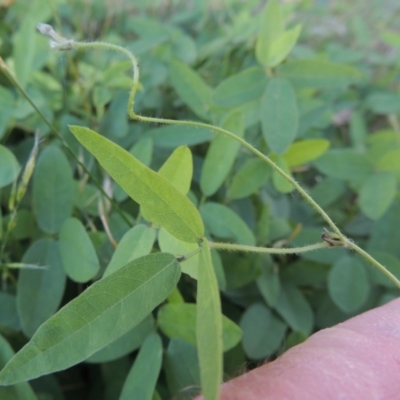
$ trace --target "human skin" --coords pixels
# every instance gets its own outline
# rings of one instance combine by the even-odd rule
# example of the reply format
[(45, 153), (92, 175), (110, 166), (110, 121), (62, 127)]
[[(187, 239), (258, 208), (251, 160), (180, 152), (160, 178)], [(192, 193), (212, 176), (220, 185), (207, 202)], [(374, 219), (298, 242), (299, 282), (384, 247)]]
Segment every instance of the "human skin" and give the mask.
[(265, 399), (282, 400), (297, 400), (330, 399), (339, 400), (400, 399), (400, 298), (385, 305), (362, 314), (336, 326), (317, 332), (301, 344), (290, 349), (277, 359), (223, 384), (221, 388), (221, 400), (261, 400)]

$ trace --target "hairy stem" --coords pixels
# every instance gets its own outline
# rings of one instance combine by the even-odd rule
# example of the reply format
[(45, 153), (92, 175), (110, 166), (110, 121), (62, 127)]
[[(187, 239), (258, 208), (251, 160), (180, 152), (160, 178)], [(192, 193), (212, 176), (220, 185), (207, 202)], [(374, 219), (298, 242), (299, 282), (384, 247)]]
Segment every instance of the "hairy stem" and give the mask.
[(230, 137), (238, 142), (264, 161), (295, 187), (298, 191), (324, 219), (336, 234), (344, 241), (345, 237), (336, 225), (326, 213), (312, 198), (291, 176), (286, 173), (267, 156), (262, 153), (243, 139), (237, 136), (233, 133), (225, 129), (210, 124), (199, 122), (183, 120), (175, 120), (140, 116), (134, 112), (134, 101), (139, 83), (139, 69), (138, 62), (135, 56), (127, 50), (117, 45), (101, 42), (84, 43), (74, 42), (73, 46), (77, 48), (102, 48), (122, 52), (131, 60), (133, 68), (133, 83), (128, 102), (128, 115), (133, 119), (144, 122), (167, 124), (182, 125), (205, 128), (225, 135)]
[(321, 242), (314, 244), (300, 247), (288, 248), (270, 248), (254, 246), (236, 244), (232, 244), (219, 242), (209, 242), (210, 247), (218, 250), (237, 251), (252, 252), (256, 253), (279, 254), (297, 254), (316, 250), (326, 248), (333, 248), (329, 244), (325, 242)]
[(262, 153), (243, 139), (237, 136), (231, 132), (222, 128), (205, 123), (192, 121), (156, 118), (141, 116), (134, 112), (134, 104), (135, 96), (139, 86), (139, 66), (136, 57), (129, 51), (120, 46), (102, 42), (83, 43), (77, 42), (63, 38), (53, 31), (51, 27), (43, 25), (39, 30), (56, 40), (51, 44), (55, 49), (64, 50), (68, 50), (74, 48), (80, 49), (91, 48), (99, 48), (112, 50), (123, 53), (131, 60), (133, 69), (133, 82), (128, 101), (127, 111), (130, 118), (140, 121), (153, 123), (181, 125), (206, 128), (215, 132), (223, 134), (230, 137), (238, 142), (264, 161), (278, 173), (294, 186), (303, 197), (323, 218), (335, 234), (325, 234), (324, 242), (297, 248), (276, 249), (221, 243), (210, 243), (211, 247), (227, 250), (246, 251), (252, 251), (268, 253), (289, 254), (297, 253), (332, 247), (346, 247), (355, 251), (381, 271), (400, 288), (400, 281), (381, 264), (371, 256), (343, 235), (340, 230), (328, 215), (315, 201), (291, 176), (287, 174), (267, 156)]
[(351, 241), (348, 241), (346, 247), (356, 252), (375, 267), (386, 276), (400, 289), (400, 280), (395, 276), (386, 268), (369, 254), (361, 248)]

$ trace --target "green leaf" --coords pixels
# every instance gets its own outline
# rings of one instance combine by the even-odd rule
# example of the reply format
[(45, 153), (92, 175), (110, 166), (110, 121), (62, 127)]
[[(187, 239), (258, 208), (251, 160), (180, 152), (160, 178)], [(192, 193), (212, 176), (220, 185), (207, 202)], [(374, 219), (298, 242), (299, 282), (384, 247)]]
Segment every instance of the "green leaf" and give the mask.
[(257, 99), (257, 100), (247, 103), (234, 109), (235, 111), (240, 112), (243, 114), (245, 123), (245, 128), (248, 128), (253, 126), (259, 123), (260, 117), (260, 113), (261, 103), (260, 99)]
[(316, 310), (315, 319), (316, 327), (321, 328), (327, 328), (337, 324), (344, 321), (349, 318), (349, 315), (345, 313), (337, 307), (331, 299), (328, 293), (324, 292), (319, 298)]
[(396, 47), (400, 47), (400, 34), (396, 32), (392, 31), (382, 31), (380, 37), (391, 46)]
[(213, 101), (218, 107), (227, 108), (232, 108), (240, 106), (261, 98), (266, 86), (268, 79), (262, 68), (258, 67), (251, 67), (234, 75), (229, 77), (221, 82), (215, 90), (213, 94)]
[(207, 120), (209, 117), (209, 105), (210, 103), (212, 90), (195, 71), (185, 64), (177, 60), (172, 60), (170, 63), (170, 76), (172, 85), (180, 97), (191, 109), (195, 113), (201, 118)]
[(328, 276), (328, 288), (329, 294), (334, 303), (343, 311), (347, 313), (351, 313), (357, 311), (366, 302), (369, 292), (369, 285), (367, 275), (364, 266), (354, 257), (346, 255), (335, 262)]
[[(200, 387), (200, 377), (199, 364), (196, 347), (188, 343), (184, 340), (178, 339), (171, 339), (169, 343), (167, 351), (165, 355), (165, 367), (164, 367), (169, 391), (173, 399), (180, 391), (185, 390), (185, 394), (190, 387)], [(191, 398), (198, 393), (196, 392), (192, 396), (188, 393)]]
[(35, 55), (37, 34), (36, 33), (36, 28), (34, 20), (30, 16), (28, 12), (22, 22), (21, 20), (20, 28), (14, 36), (13, 34), (13, 57), (15, 68), (15, 73), (19, 83), (25, 89), (33, 70), (33, 63)]
[(301, 30), (301, 25), (297, 25), (297, 26), (290, 30), (288, 30), (283, 33), (274, 41), (270, 45), (268, 51), (268, 55), (266, 63), (266, 67), (270, 68), (275, 67), (285, 60), (288, 55), (296, 44), (300, 34)]
[[(391, 152), (399, 150), (398, 133), (390, 129), (385, 130), (381, 130), (368, 135), (366, 141), (367, 146), (368, 144), (368, 157), (376, 163), (377, 162), (379, 163), (380, 159), (385, 157), (386, 154), (390, 154)], [(389, 162), (389, 166), (393, 162)]]
[(121, 268), (129, 262), (146, 255), (150, 253), (153, 247), (156, 235), (155, 229), (142, 224), (140, 224), (135, 226), (125, 233), (112, 256), (111, 260), (104, 273), (104, 277), (109, 275)]
[(319, 158), (322, 154), (326, 152), (330, 145), (329, 141), (325, 139), (307, 139), (305, 140), (300, 140), (292, 144), (288, 149), (283, 155), (283, 157), (289, 167), (294, 167), (299, 166)]
[(366, 120), (363, 112), (359, 110), (353, 112), (350, 122), (350, 128), (349, 132), (352, 144), (356, 149), (361, 151), (365, 149), (365, 144), (367, 137), (367, 133)]
[(229, 239), (229, 238), (234, 239), (237, 243), (249, 245), (255, 245), (255, 238), (253, 233), (242, 219), (231, 209), (225, 205), (213, 202), (208, 202), (201, 207), (200, 211), (206, 225), (210, 232), (217, 237)]
[[(302, 253), (301, 258), (312, 261), (317, 263), (331, 265), (339, 258), (346, 254), (347, 250), (345, 248), (341, 248), (333, 248), (328, 251), (326, 249), (322, 249), (314, 251)], [(294, 246), (304, 246), (319, 241), (321, 236), (321, 228), (313, 228), (303, 227), (298, 236), (293, 239), (292, 244)]]
[(98, 257), (91, 241), (82, 223), (77, 218), (69, 218), (64, 223), (61, 228), (59, 239), (59, 244), (63, 266), (67, 276), (76, 282), (84, 283), (92, 279), (98, 272), (100, 267)]
[(296, 332), (292, 331), (285, 337), (284, 350), (282, 351), (286, 351), (291, 348), (295, 346), (304, 342), (307, 338), (308, 337), (301, 332)]
[(196, 333), (200, 370), (202, 392), (205, 400), (215, 400), (219, 399), (219, 393), (223, 370), (223, 360), (222, 358), (223, 350), (221, 306), (217, 281), (211, 259), (209, 244), (205, 238), (200, 253), (197, 295), (197, 310)]
[[(112, 94), (111, 90), (107, 87), (103, 86), (95, 86), (93, 89), (92, 93), (92, 97), (93, 105), (94, 105), (96, 109), (96, 114), (101, 117), (104, 113), (106, 105), (111, 102), (112, 98)], [(120, 71), (121, 68), (116, 68), (121, 75), (125, 71)], [(113, 67), (115, 67), (115, 64), (121, 65), (121, 63), (112, 63)], [(103, 75), (103, 79), (106, 74), (105, 72)], [(104, 79), (103, 82), (105, 82)]]
[(377, 162), (376, 165), (376, 169), (379, 171), (400, 171), (400, 149), (396, 149), (398, 150), (393, 150), (388, 152), (381, 157)]
[(27, 345), (21, 349), (0, 373), (0, 385), (8, 385), (36, 378), (42, 375), (65, 369), (82, 361), (118, 338), (134, 327), (171, 293), (180, 278), (180, 267), (174, 256), (164, 253), (154, 253), (131, 262), (111, 275), (96, 282), (80, 295), (65, 306), (41, 326)]
[(214, 133), (210, 129), (181, 125), (179, 126), (173, 125), (147, 130), (145, 133), (147, 137), (152, 138), (155, 145), (159, 147), (176, 149), (175, 148), (180, 145), (195, 145), (209, 141), (214, 137)]
[(270, 310), (264, 305), (260, 303), (255, 303), (246, 310), (242, 316), (240, 323), (243, 333), (242, 343), (246, 354), (250, 359), (257, 360), (263, 359), (276, 351), (281, 347), (287, 327), (281, 320), (274, 316)]
[(129, 151), (131, 154), (141, 162), (147, 166), (149, 166), (151, 162), (153, 150), (153, 142), (151, 138), (147, 137), (141, 139), (134, 144)]
[(276, 311), (277, 311), (290, 327), (292, 330), (302, 332), (306, 335), (310, 335), (313, 327), (313, 313), (311, 307), (302, 293), (294, 286), (290, 284), (283, 285), (278, 299), (274, 307)]
[(261, 109), (261, 123), (263, 136), (271, 150), (278, 154), (283, 154), (294, 140), (297, 133), (299, 120), (297, 104), (295, 95), (291, 85), (286, 79), (278, 78), (272, 78), (269, 82), (262, 100)]
[[(0, 387), (0, 398), (6, 400), (38, 400), (34, 392), (31, 387), (28, 383), (24, 382), (8, 387)], [(0, 368), (3, 368), (6, 364), (14, 355), (14, 351), (8, 342), (0, 334)]]
[(151, 314), (126, 333), (113, 342), (96, 352), (84, 361), (91, 363), (101, 363), (113, 361), (126, 355), (138, 349), (143, 343), (149, 334), (154, 331), (154, 319)]
[(217, 250), (213, 249), (212, 251), (211, 249), (211, 257), (217, 280), (219, 289), (222, 290), (226, 290), (226, 279), (225, 272), (223, 268), (222, 261), (220, 255)]
[(189, 63), (194, 62), (197, 58), (197, 50), (196, 45), (193, 39), (188, 35), (183, 33), (183, 31), (176, 29), (174, 33), (175, 33), (172, 47), (174, 55), (181, 60)]
[(92, 216), (99, 216), (99, 208), (98, 204), (100, 196), (100, 191), (93, 185), (87, 183), (83, 186), (77, 181), (75, 181), (75, 189), (76, 187), (74, 202), (74, 206), (80, 210), (85, 212)]
[(289, 282), (297, 286), (305, 287), (304, 286), (317, 288), (322, 286), (326, 284), (327, 278), (329, 271), (329, 265), (325, 265), (320, 263), (314, 263), (307, 260), (299, 259), (286, 268), (280, 275), (281, 279), (285, 282)]
[(38, 159), (33, 177), (33, 210), (39, 226), (44, 232), (51, 234), (58, 233), (62, 225), (67, 218), (71, 216), (75, 192), (75, 186), (70, 165), (64, 154), (58, 147), (52, 146), (48, 146), (43, 150)]
[(258, 244), (262, 244), (268, 242), (270, 236), (271, 216), (271, 205), (265, 203), (260, 206), (257, 221), (255, 228), (255, 233), (257, 240)]
[(365, 154), (352, 149), (331, 149), (326, 152), (317, 160), (314, 163), (318, 170), (331, 177), (344, 180), (363, 180), (369, 177), (372, 171), (372, 165)]
[[(6, 130), (9, 123), (13, 117), (13, 115), (16, 105), (15, 97), (11, 91), (7, 89), (0, 85), (0, 139), (2, 138)], [(0, 160), (2, 160), (2, 156), (0, 156)], [(0, 171), (2, 169), (0, 166)]]
[(239, 199), (244, 198), (254, 193), (267, 182), (271, 174), (271, 169), (266, 165), (264, 161), (258, 158), (252, 158), (247, 161), (239, 170), (233, 178), (226, 195), (229, 200)]
[(45, 238), (33, 243), (25, 254), (22, 259), (22, 263), (36, 265), (45, 268), (37, 269), (21, 269), (19, 275), (17, 290), (17, 306), (23, 332), (30, 338), (43, 323), (57, 311), (63, 297), (66, 279), (58, 246), (54, 240)]
[(261, 65), (266, 66), (268, 62), (269, 51), (272, 43), (274, 43), (284, 32), (284, 26), (285, 24), (283, 12), (278, 0), (269, 0), (262, 13), (260, 22), (261, 26), (259, 34), (257, 38), (255, 53), (258, 61)]
[(20, 166), (18, 162), (13, 153), (5, 147), (0, 144), (0, 188), (4, 187), (10, 184), (17, 178), (20, 171)]
[(128, 119), (126, 115), (126, 105), (128, 101), (128, 94), (127, 90), (121, 90), (117, 92), (102, 119), (99, 128), (99, 132), (105, 135), (111, 139), (119, 139), (125, 137), (128, 133), (129, 130)]
[[(373, 250), (368, 253), (383, 265), (394, 275), (400, 280), (400, 262), (399, 258), (391, 254), (384, 252), (376, 251)], [(388, 288), (396, 288), (396, 284), (392, 281), (378, 269), (371, 265), (367, 263), (368, 267), (369, 276), (372, 278), (373, 282)]]
[(392, 172), (376, 172), (368, 177), (362, 186), (359, 195), (359, 204), (361, 209), (365, 215), (374, 220), (379, 219), (387, 210), (395, 198), (397, 190), (397, 180), (396, 175)]
[(222, 253), (222, 258), (224, 266), (224, 270), (226, 273), (226, 285), (228, 290), (234, 290), (248, 285), (256, 280), (260, 274), (260, 270), (259, 266), (254, 260), (257, 256), (250, 254), (238, 255), (234, 253)]
[(131, 197), (142, 206), (146, 213), (156, 223), (160, 225), (181, 240), (189, 242), (197, 242), (204, 234), (203, 222), (195, 206), (166, 180), (137, 160), (130, 154), (122, 148), (88, 128), (71, 126), (70, 130), (79, 141), (83, 145), (94, 155), (102, 166)]
[(324, 179), (316, 185), (312, 187), (309, 192), (312, 197), (320, 206), (324, 208), (330, 205), (346, 193), (347, 187), (345, 183), (341, 180), (329, 177)]
[(0, 302), (1, 306), (0, 311), (0, 327), (5, 327), (11, 329), (15, 331), (21, 331), (21, 326), (19, 318), (17, 309), (16, 296), (10, 294), (2, 291), (0, 291)]
[(337, 64), (322, 60), (293, 60), (284, 64), (279, 68), (278, 75), (291, 81), (291, 83), (297, 87), (318, 88), (322, 88), (326, 89), (335, 88), (341, 86), (346, 86), (362, 78), (361, 72), (355, 68), (347, 65)]
[[(146, 138), (141, 139), (137, 142), (130, 148), (129, 153), (133, 155), (140, 162), (147, 166), (149, 166), (151, 162), (153, 149), (153, 143), (151, 138), (146, 137)], [(127, 193), (117, 184), (115, 184), (114, 191), (114, 198), (119, 202), (123, 202), (129, 197)]]
[[(200, 178), (200, 187), (205, 196), (210, 196), (216, 192), (224, 182), (232, 167), (241, 144), (229, 137), (218, 132), (211, 142), (204, 161)], [(222, 125), (223, 128), (234, 133), (237, 136), (242, 138), (244, 134), (244, 121), (242, 113), (238, 112), (230, 114), (225, 120)]]
[(281, 287), (280, 279), (277, 267), (273, 264), (272, 259), (270, 255), (263, 255), (260, 257), (261, 271), (261, 275), (257, 279), (256, 283), (259, 290), (266, 303), (271, 307), (275, 305), (278, 300)]
[[(177, 256), (181, 256), (186, 255), (196, 250), (199, 246), (195, 243), (191, 243), (183, 242), (168, 233), (165, 229), (161, 228), (158, 235), (158, 243), (160, 247), (161, 251), (171, 253)], [(198, 274), (198, 270), (199, 254), (196, 254), (181, 262), (181, 266), (182, 272), (187, 274), (193, 278), (193, 279), (197, 279)]]
[(167, 159), (158, 172), (159, 174), (167, 180), (181, 193), (185, 196), (189, 192), (193, 173), (193, 163), (192, 154), (190, 150), (187, 146), (181, 146), (176, 148), (169, 158)]
[(400, 95), (396, 93), (390, 92), (377, 92), (369, 95), (366, 100), (366, 105), (369, 109), (378, 114), (397, 114), (400, 110)]
[[(158, 313), (158, 324), (161, 330), (170, 338), (178, 338), (183, 339), (192, 344), (197, 346), (196, 337), (196, 322), (198, 305), (197, 307), (196, 304), (184, 303), (171, 303), (163, 306)], [(223, 351), (226, 351), (234, 347), (241, 340), (242, 333), (239, 327), (232, 321), (221, 314), (222, 321), (223, 337)]]
[(126, 400), (138, 399), (145, 400), (152, 400), (156, 384), (161, 367), (162, 359), (162, 344), (161, 339), (157, 334), (153, 333), (145, 340), (126, 379), (119, 400)]
[(395, 200), (384, 215), (374, 224), (374, 229), (372, 229), (370, 238), (368, 242), (368, 251), (373, 250), (384, 252), (400, 257), (400, 248), (398, 238), (398, 231), (400, 224), (400, 213), (398, 212), (400, 205), (399, 201)]
[[(275, 188), (278, 192), (283, 193), (289, 193), (294, 190), (294, 186), (285, 178), (280, 174), (276, 171), (274, 169), (272, 173), (273, 183)], [(282, 157), (275, 157), (275, 161), (276, 163), (287, 175), (292, 176), (291, 171), (284, 158)]]

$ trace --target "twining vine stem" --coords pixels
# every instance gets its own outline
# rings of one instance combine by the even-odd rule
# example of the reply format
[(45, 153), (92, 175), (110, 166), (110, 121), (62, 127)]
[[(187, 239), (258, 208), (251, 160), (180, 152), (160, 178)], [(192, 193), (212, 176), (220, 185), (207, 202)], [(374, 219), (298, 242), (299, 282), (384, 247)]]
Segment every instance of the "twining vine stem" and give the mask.
[(54, 39), (50, 42), (51, 47), (56, 50), (89, 49), (94, 49), (98, 48), (116, 51), (124, 54), (131, 60), (133, 69), (133, 82), (128, 101), (127, 110), (129, 117), (136, 120), (146, 122), (164, 124), (182, 125), (205, 128), (230, 137), (238, 142), (265, 162), (290, 183), (292, 184), (303, 197), (322, 217), (331, 228), (333, 232), (326, 231), (322, 236), (323, 242), (307, 246), (296, 248), (264, 248), (241, 245), (222, 243), (210, 243), (210, 246), (216, 249), (227, 250), (246, 251), (281, 254), (291, 254), (332, 247), (345, 247), (356, 252), (386, 275), (400, 289), (400, 281), (389, 271), (381, 264), (344, 235), (328, 215), (315, 201), (296, 181), (296, 180), (286, 173), (268, 157), (243, 139), (228, 130), (206, 123), (192, 121), (167, 119), (148, 117), (139, 115), (134, 112), (134, 104), (135, 96), (139, 86), (139, 68), (137, 59), (130, 51), (120, 46), (104, 42), (77, 42), (73, 40), (64, 38), (54, 31), (50, 25), (44, 24), (38, 24), (38, 30), (42, 33)]
[(297, 254), (305, 252), (312, 251), (325, 248), (333, 248), (329, 244), (325, 242), (321, 242), (314, 244), (300, 247), (290, 248), (270, 248), (254, 246), (235, 244), (224, 243), (214, 242), (209, 242), (210, 248), (218, 249), (223, 250), (240, 251), (249, 252), (263, 253), (272, 254)]

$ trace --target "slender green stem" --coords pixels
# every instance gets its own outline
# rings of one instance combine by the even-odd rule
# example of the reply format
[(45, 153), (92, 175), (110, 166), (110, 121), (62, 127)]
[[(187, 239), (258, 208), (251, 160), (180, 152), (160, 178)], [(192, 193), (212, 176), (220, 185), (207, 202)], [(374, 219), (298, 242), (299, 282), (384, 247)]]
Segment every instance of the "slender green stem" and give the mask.
[(133, 111), (134, 102), (135, 96), (139, 86), (139, 67), (138, 62), (135, 56), (128, 50), (120, 46), (104, 42), (91, 42), (87, 43), (79, 42), (72, 42), (71, 44), (73, 48), (80, 49), (87, 49), (85, 48), (93, 49), (97, 48), (116, 51), (124, 54), (131, 60), (133, 68), (133, 82), (129, 97), (127, 109), (128, 115), (133, 119), (139, 119), (137, 115)]
[(346, 247), (352, 250), (353, 250), (359, 254), (370, 263), (374, 266), (385, 275), (399, 288), (400, 288), (400, 280), (395, 276), (387, 269), (370, 255), (368, 253), (358, 246), (353, 242), (349, 240), (347, 240), (347, 245)]
[(146, 122), (181, 125), (186, 125), (206, 128), (230, 137), (240, 143), (264, 161), (275, 170), (296, 188), (298, 191), (312, 206), (323, 218), (332, 229), (341, 239), (345, 239), (345, 237), (327, 214), (315, 201), (292, 177), (286, 173), (268, 157), (254, 147), (243, 139), (237, 136), (228, 130), (205, 123), (181, 120), (177, 121), (168, 119), (155, 118), (139, 116), (135, 114), (135, 119)]
[(73, 42), (72, 46), (78, 49), (93, 48), (100, 48), (122, 52), (131, 60), (133, 68), (133, 83), (128, 102), (128, 113), (131, 118), (144, 122), (192, 126), (205, 128), (228, 136), (235, 140), (259, 157), (274, 169), (296, 188), (298, 191), (312, 206), (325, 220), (328, 224), (340, 238), (344, 240), (344, 236), (336, 225), (326, 213), (312, 198), (292, 177), (285, 172), (269, 158), (243, 139), (237, 136), (233, 133), (225, 129), (205, 123), (185, 120), (175, 120), (140, 116), (134, 112), (134, 101), (139, 83), (139, 68), (137, 59), (131, 52), (119, 46), (103, 42), (82, 43), (78, 42)]
[(205, 123), (185, 120), (175, 120), (140, 116), (134, 112), (134, 101), (139, 83), (139, 68), (137, 60), (135, 56), (127, 50), (119, 46), (103, 42), (81, 43), (74, 42), (73, 46), (77, 48), (102, 48), (122, 52), (132, 61), (133, 71), (133, 83), (128, 102), (128, 113), (131, 118), (144, 122), (192, 126), (205, 128), (225, 135), (230, 137), (238, 142), (263, 160), (274, 169), (296, 188), (299, 192), (326, 221), (329, 225), (341, 239), (346, 239), (339, 229), (327, 214), (297, 182), (289, 175), (285, 172), (269, 158), (243, 139), (237, 136), (233, 133), (225, 129)]
[(102, 186), (86, 167), (83, 162), (80, 161), (68, 144), (59, 133), (56, 128), (52, 125), (40, 110), (26, 92), (21, 86), (14, 76), (10, 73), (7, 66), (0, 57), (0, 68), (3, 72), (6, 77), (19, 91), (22, 95), (31, 105), (45, 123), (61, 142), (71, 156), (83, 169), (91, 178), (95, 185), (100, 191), (113, 205), (115, 209), (127, 224), (131, 227), (131, 224), (129, 220), (122, 211), (117, 202), (106, 193)]
[(382, 265), (367, 253), (343, 235), (337, 226), (327, 214), (315, 201), (291, 176), (286, 173), (268, 157), (241, 138), (229, 131), (206, 123), (191, 121), (156, 118), (141, 116), (134, 112), (134, 99), (139, 86), (139, 66), (136, 57), (129, 51), (119, 46), (103, 42), (81, 43), (68, 40), (59, 36), (53, 31), (51, 32), (43, 32), (56, 40), (54, 47), (60, 50), (68, 50), (74, 48), (100, 48), (112, 50), (120, 52), (124, 54), (132, 61), (133, 73), (133, 82), (128, 102), (128, 114), (130, 118), (140, 121), (153, 123), (182, 125), (205, 128), (230, 137), (238, 142), (264, 161), (278, 173), (294, 186), (297, 190), (305, 199), (323, 218), (331, 228), (335, 234), (327, 232), (325, 234), (324, 242), (302, 247), (294, 248), (277, 249), (271, 248), (261, 248), (253, 246), (237, 245), (222, 243), (214, 243), (210, 242), (210, 247), (223, 250), (250, 251), (264, 253), (289, 254), (305, 252), (324, 248), (339, 247), (346, 247), (355, 251), (358, 253), (381, 271), (400, 288), (400, 281)]
[(210, 247), (219, 250), (236, 251), (253, 252), (257, 253), (278, 254), (297, 254), (305, 252), (312, 251), (325, 248), (332, 248), (328, 243), (322, 242), (310, 245), (300, 247), (288, 248), (271, 248), (252, 246), (247, 245), (233, 244), (218, 242), (209, 242)]

